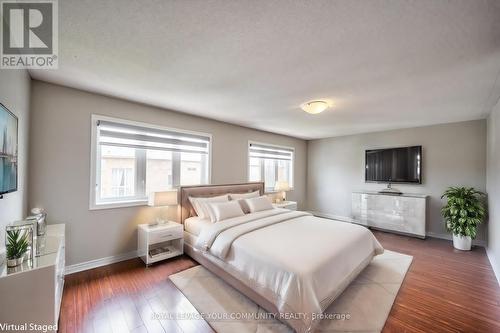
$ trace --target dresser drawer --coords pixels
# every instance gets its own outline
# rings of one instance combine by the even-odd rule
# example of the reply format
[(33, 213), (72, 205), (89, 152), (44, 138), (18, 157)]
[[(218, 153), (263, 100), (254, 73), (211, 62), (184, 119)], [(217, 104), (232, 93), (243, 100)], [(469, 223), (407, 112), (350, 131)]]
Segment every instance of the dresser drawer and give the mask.
[(183, 232), (182, 227), (171, 230), (173, 229), (167, 230), (160, 230), (152, 232), (149, 235), (149, 244), (158, 243), (171, 240), (181, 238), (183, 237)]

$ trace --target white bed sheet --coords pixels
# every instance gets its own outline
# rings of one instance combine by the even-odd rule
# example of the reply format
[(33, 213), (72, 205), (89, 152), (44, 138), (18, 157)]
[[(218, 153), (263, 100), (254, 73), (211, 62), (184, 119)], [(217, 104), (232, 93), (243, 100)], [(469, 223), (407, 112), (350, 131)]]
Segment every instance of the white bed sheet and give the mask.
[(205, 227), (213, 225), (209, 218), (193, 217), (189, 217), (191, 218), (187, 218), (184, 222), (185, 230), (191, 234), (198, 236)]
[[(369, 230), (363, 227), (343, 222), (319, 218), (299, 212), (283, 212), (275, 211), (266, 213), (262, 212), (254, 214), (262, 216), (258, 219), (252, 219), (252, 214), (248, 214), (244, 217), (223, 221), (204, 230), (197, 240), (197, 248), (216, 261), (222, 261), (229, 267), (228, 272), (240, 278), (243, 282), (276, 305), (281, 313), (304, 313), (308, 315), (307, 319), (301, 319), (299, 325), (290, 323), (299, 332), (311, 331), (317, 323), (310, 316), (314, 314), (322, 313), (352, 279), (376, 254), (382, 253), (383, 249)], [(247, 230), (256, 224), (260, 226), (254, 230)], [(264, 219), (269, 222), (263, 226)], [(241, 229), (241, 235), (236, 231)], [(251, 221), (246, 223), (240, 220)]]

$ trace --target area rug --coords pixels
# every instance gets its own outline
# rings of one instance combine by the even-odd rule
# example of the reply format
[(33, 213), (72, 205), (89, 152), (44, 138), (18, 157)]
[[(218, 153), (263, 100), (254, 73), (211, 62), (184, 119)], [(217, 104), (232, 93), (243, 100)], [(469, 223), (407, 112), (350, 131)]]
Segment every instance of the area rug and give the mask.
[[(331, 315), (326, 319), (322, 319), (315, 332), (357, 332), (370, 333), (381, 332), (406, 274), (414, 257), (386, 250), (383, 254), (376, 257), (371, 262), (325, 312)], [(187, 298), (215, 331), (222, 333), (245, 332), (293, 332), (288, 326), (266, 315), (265, 311), (245, 296), (200, 265), (170, 276), (170, 279)], [(225, 317), (229, 314), (260, 314), (253, 319), (237, 320)]]

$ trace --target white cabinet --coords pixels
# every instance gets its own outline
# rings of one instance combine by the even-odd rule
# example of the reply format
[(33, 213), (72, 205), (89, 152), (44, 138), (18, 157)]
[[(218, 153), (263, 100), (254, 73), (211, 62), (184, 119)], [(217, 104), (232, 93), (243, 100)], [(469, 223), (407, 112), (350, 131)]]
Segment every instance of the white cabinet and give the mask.
[(36, 245), (40, 250), (40, 256), (34, 258), (31, 263), (27, 261), (15, 268), (7, 268), (5, 262), (0, 268), (0, 323), (13, 324), (13, 325), (28, 324), (26, 330), (32, 330), (29, 325), (52, 325), (47, 327), (49, 332), (56, 332), (59, 317), (60, 307), (64, 284), (65, 250), (65, 225), (61, 224), (47, 225), (46, 236), (36, 238)]
[(425, 237), (426, 215), (426, 206), (427, 196), (423, 195), (412, 194), (394, 195), (382, 194), (374, 192), (354, 192), (352, 195), (352, 220), (356, 223), (371, 227), (413, 235), (424, 238)]
[(168, 222), (168, 223), (151, 226), (147, 224), (142, 224), (138, 226), (138, 252), (139, 256), (145, 263), (147, 265), (183, 254), (183, 227), (181, 224), (173, 222)]

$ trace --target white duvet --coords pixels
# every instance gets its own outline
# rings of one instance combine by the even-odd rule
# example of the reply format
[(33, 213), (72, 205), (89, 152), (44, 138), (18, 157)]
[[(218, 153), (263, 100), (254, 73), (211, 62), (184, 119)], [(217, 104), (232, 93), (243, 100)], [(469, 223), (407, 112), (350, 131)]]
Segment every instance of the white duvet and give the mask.
[(226, 220), (211, 225), (202, 230), (196, 242), (196, 248), (222, 261), (231, 268), (229, 273), (241, 278), (241, 280), (275, 305), (282, 315), (281, 319), (289, 324), (298, 332), (310, 332), (318, 322), (319, 315), (324, 311), (362, 269), (370, 262), (374, 255), (381, 254), (384, 250), (370, 231), (358, 225), (315, 217), (308, 213), (292, 211), (284, 209), (273, 209)]

